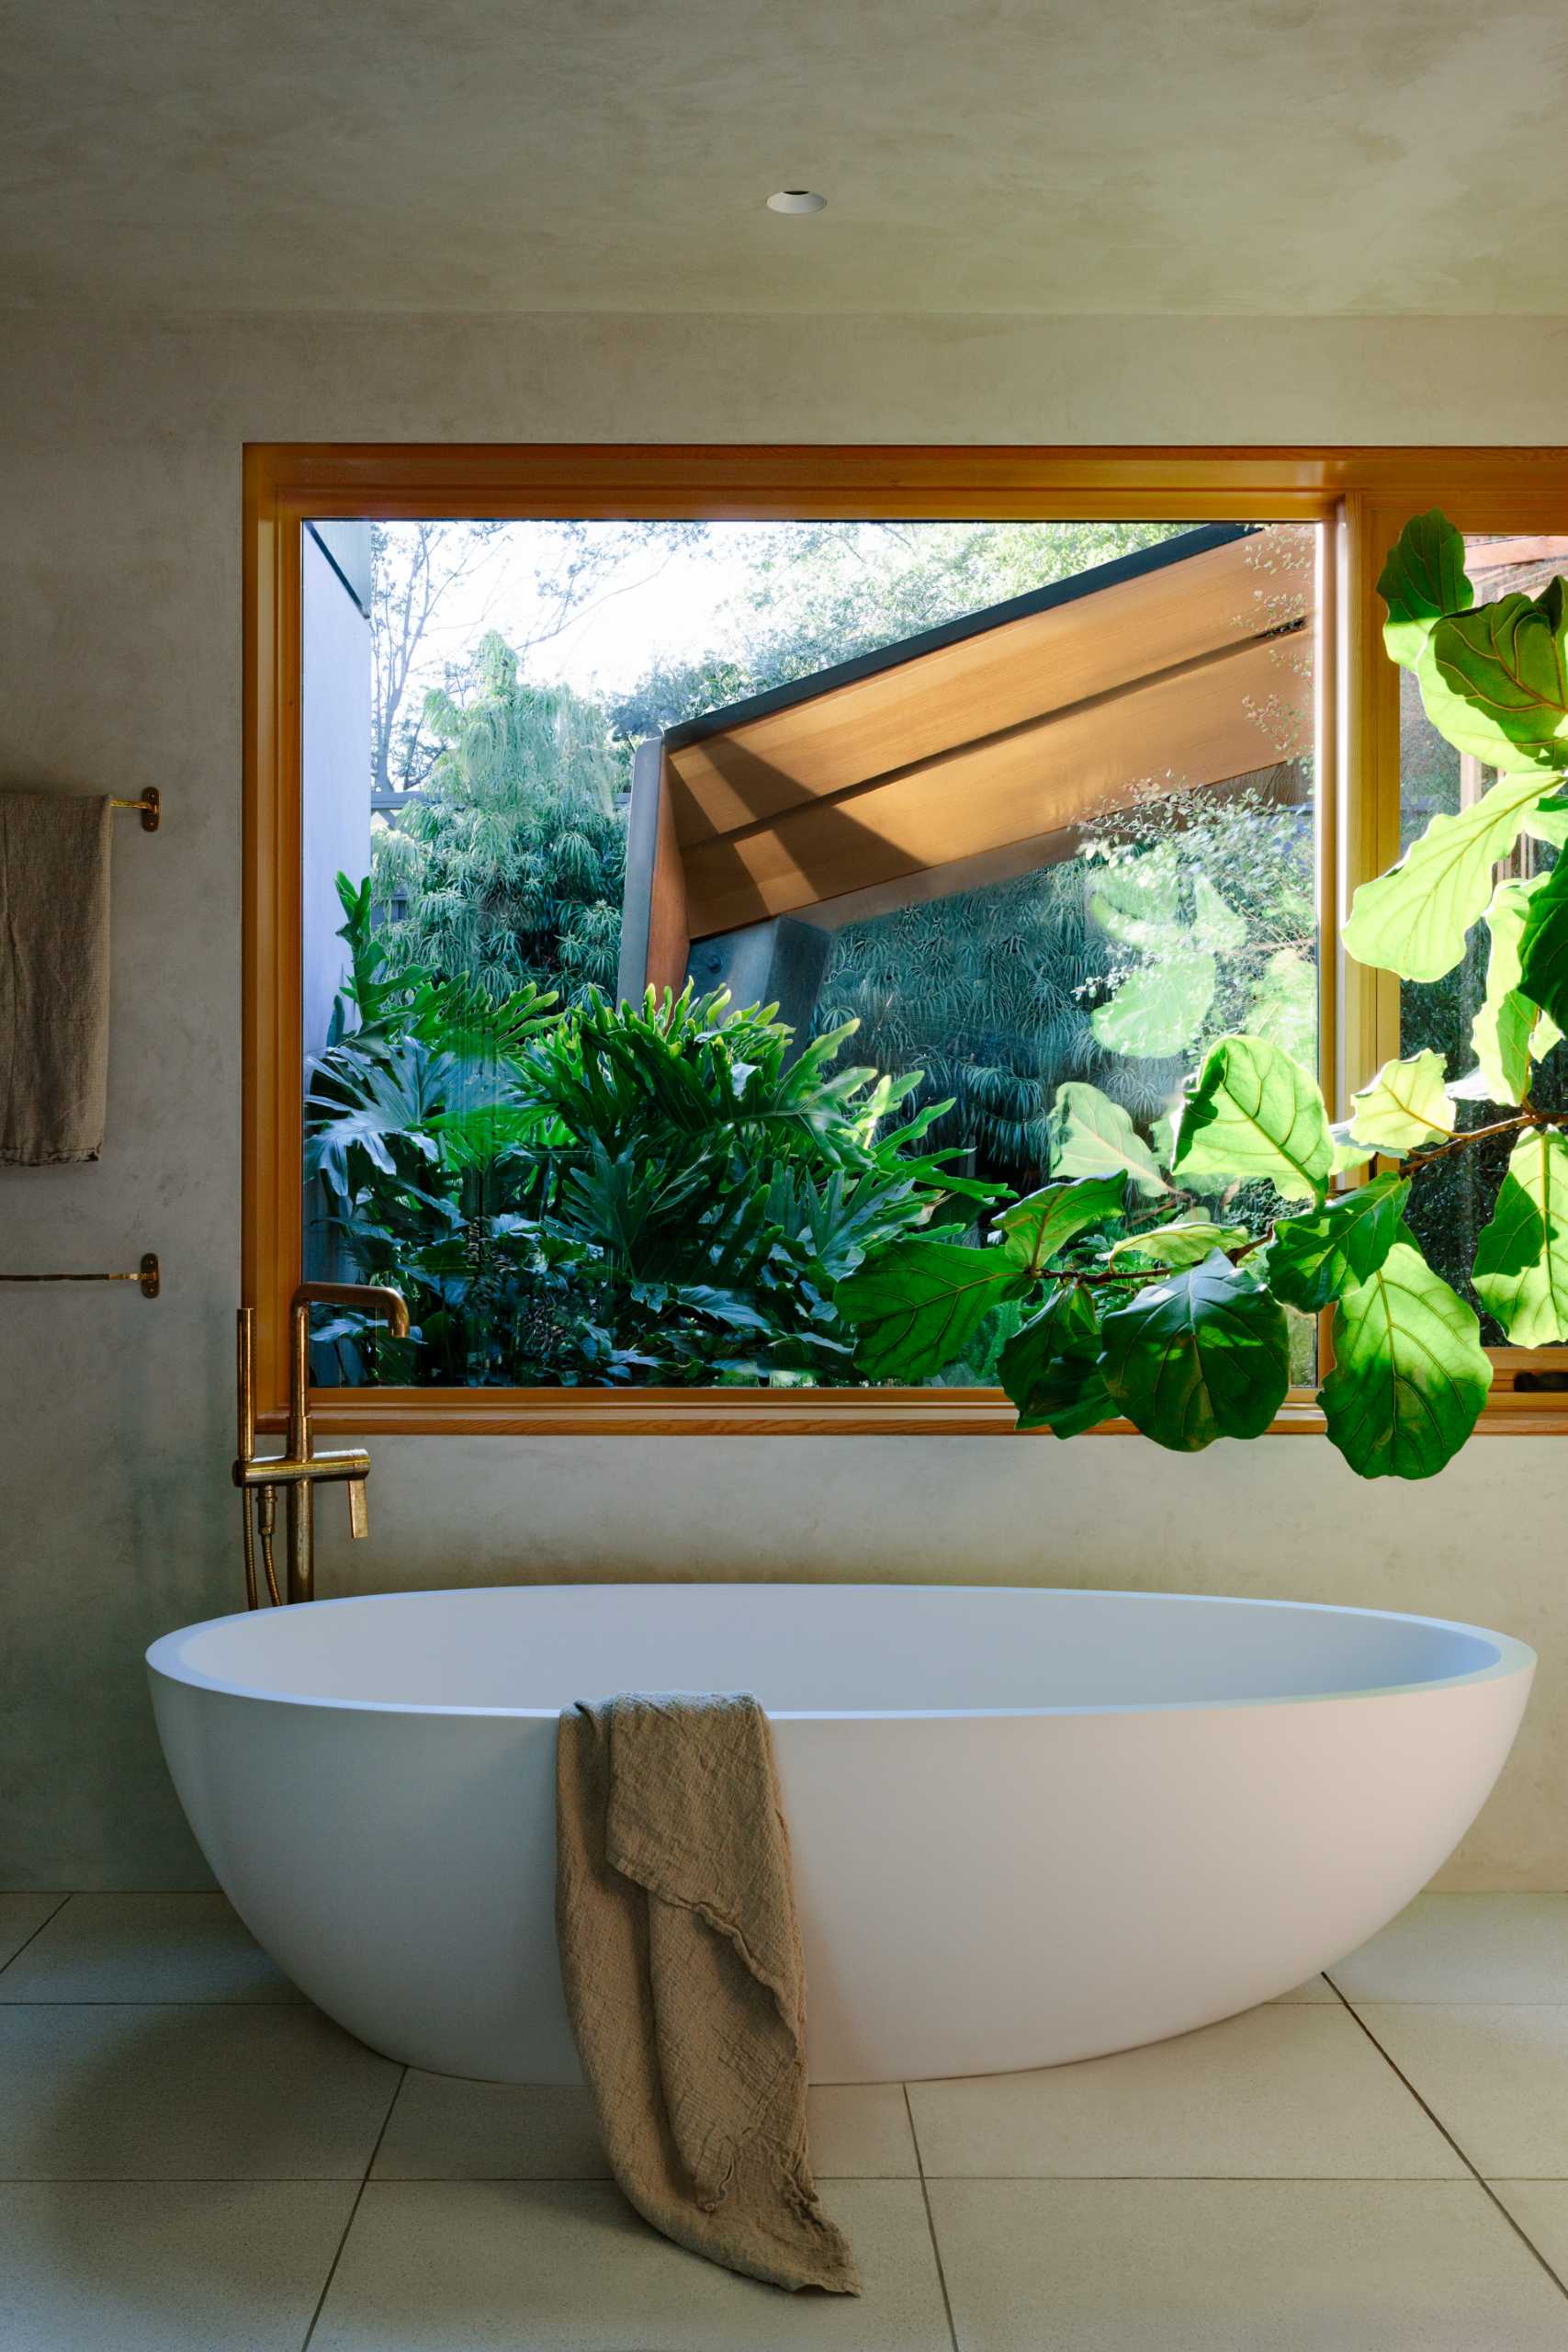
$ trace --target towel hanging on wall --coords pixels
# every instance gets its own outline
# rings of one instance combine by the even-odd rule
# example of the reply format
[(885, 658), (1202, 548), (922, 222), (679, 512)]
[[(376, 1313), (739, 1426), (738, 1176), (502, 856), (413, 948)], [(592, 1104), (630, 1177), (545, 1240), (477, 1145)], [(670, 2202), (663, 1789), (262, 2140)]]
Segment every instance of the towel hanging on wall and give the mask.
[(104, 1137), (107, 1067), (110, 801), (107, 797), (0, 792), (0, 1164), (37, 1166), (86, 1162), (99, 1158)]

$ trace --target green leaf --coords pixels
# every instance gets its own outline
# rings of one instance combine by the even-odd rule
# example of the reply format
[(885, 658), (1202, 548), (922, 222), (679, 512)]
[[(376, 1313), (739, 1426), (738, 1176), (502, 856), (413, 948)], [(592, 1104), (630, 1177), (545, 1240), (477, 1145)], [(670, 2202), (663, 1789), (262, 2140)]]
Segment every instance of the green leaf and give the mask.
[(1538, 766), (1559, 768), (1568, 765), (1568, 616), (1563, 581), (1554, 578), (1538, 598), (1516, 593), (1470, 611), (1447, 615), (1434, 625), (1418, 676), (1429, 662), (1445, 687), (1467, 708), (1465, 740), (1443, 725), (1448, 739), (1497, 767), (1517, 767), (1520, 756)]
[(1282, 1309), (1253, 1273), (1233, 1265), (1217, 1250), (1198, 1266), (1172, 1273), (1103, 1318), (1103, 1374), (1113, 1399), (1143, 1432), (1168, 1449), (1190, 1453), (1201, 1450), (1220, 1437), (1253, 1438), (1266, 1431), (1289, 1390), (1290, 1332)]
[(1353, 1113), (1349, 1132), (1353, 1141), (1374, 1147), (1377, 1151), (1398, 1153), (1452, 1136), (1455, 1123), (1444, 1080), (1444, 1057), (1434, 1049), (1427, 1049), (1411, 1057), (1386, 1062), (1372, 1082), (1352, 1094)]
[(1002, 1236), (1001, 1253), (1014, 1265), (1038, 1276), (1054, 1254), (1082, 1232), (1122, 1215), (1125, 1179), (1121, 1173), (1048, 1185), (1012, 1204), (994, 1219), (995, 1227)]
[(1090, 916), (1120, 945), (1141, 950), (1164, 950), (1181, 943), (1186, 934), (1181, 920), (1181, 877), (1173, 845), (1166, 842), (1148, 853), (1117, 862), (1100, 873), (1090, 899)]
[(1499, 885), (1486, 911), (1489, 943), (1484, 1001), (1472, 1023), (1472, 1039), (1488, 1101), (1518, 1103), (1528, 1087), (1531, 1058), (1541, 1059), (1561, 1039), (1562, 1031), (1521, 988), (1521, 945), (1530, 900), (1549, 877), (1543, 874), (1528, 880), (1510, 880)]
[(1462, 536), (1436, 508), (1408, 521), (1385, 562), (1376, 588), (1389, 608), (1383, 637), (1391, 657), (1404, 667), (1414, 668), (1438, 618), (1473, 605), (1473, 590), (1465, 571), (1465, 552)]
[(1318, 976), (1314, 966), (1294, 949), (1283, 948), (1274, 952), (1253, 988), (1247, 1016), (1247, 1034), (1262, 1037), (1310, 1068), (1316, 1057)]
[(1113, 1417), (1115, 1409), (1100, 1369), (1100, 1337), (1098, 1313), (1088, 1291), (1070, 1283), (1056, 1290), (1035, 1317), (1021, 1326), (1001, 1351), (998, 1369), (1002, 1386), (1018, 1409), (1020, 1430), (1046, 1427), (1061, 1439), (1077, 1435)]
[(1305, 1313), (1316, 1313), (1372, 1276), (1400, 1237), (1404, 1210), (1409, 1196), (1410, 1180), (1391, 1174), (1381, 1176), (1303, 1217), (1280, 1222), (1267, 1253), (1267, 1281), (1276, 1298)]
[(857, 1328), (855, 1363), (871, 1380), (921, 1380), (961, 1356), (987, 1313), (996, 1305), (1028, 1295), (1030, 1281), (1003, 1251), (916, 1237), (898, 1243), (872, 1259), (835, 1288), (834, 1300), (840, 1313)]
[(1562, 856), (1529, 899), (1519, 946), (1520, 987), (1527, 999), (1538, 1005), (1560, 1030), (1568, 1026), (1568, 856)]
[(1334, 1122), (1330, 1128), (1333, 1148), (1332, 1175), (1354, 1173), (1366, 1167), (1378, 1156), (1374, 1147), (1352, 1143), (1349, 1137), (1349, 1122)]
[(1174, 1268), (1198, 1263), (1216, 1250), (1225, 1251), (1246, 1245), (1257, 1238), (1243, 1226), (1224, 1226), (1197, 1216), (1190, 1219), (1127, 1236), (1115, 1243), (1109, 1253), (1109, 1262), (1113, 1265), (1125, 1259), (1140, 1259)]
[(1170, 1190), (1149, 1147), (1143, 1141), (1126, 1111), (1089, 1082), (1069, 1080), (1058, 1088), (1051, 1118), (1053, 1174), (1065, 1178), (1121, 1172), (1130, 1176), (1141, 1193), (1153, 1195)]
[(1477, 1240), (1472, 1279), (1475, 1291), (1513, 1345), (1530, 1348), (1568, 1340), (1568, 1138), (1552, 1130), (1535, 1130), (1523, 1135), (1514, 1146), (1491, 1220)]
[(1247, 925), (1245, 918), (1229, 905), (1207, 876), (1199, 871), (1192, 876), (1194, 922), (1191, 936), (1194, 946), (1219, 956), (1238, 954), (1247, 944)]
[(1393, 868), (1359, 888), (1342, 938), (1359, 962), (1422, 981), (1441, 978), (1463, 956), (1469, 929), (1484, 910), (1492, 891), (1492, 867), (1511, 850), (1527, 817), (1540, 800), (1546, 785), (1540, 775), (1505, 775), (1474, 803), (1456, 815), (1438, 815)]
[(1183, 1114), (1172, 1172), (1271, 1182), (1286, 1198), (1310, 1197), (1321, 1192), (1334, 1157), (1326, 1114), (1316, 1081), (1300, 1065), (1266, 1040), (1240, 1035), (1221, 1040), (1211, 1051)]
[(1184, 1052), (1196, 1039), (1213, 999), (1218, 974), (1214, 956), (1185, 945), (1162, 955), (1157, 962), (1131, 970), (1120, 982), (1113, 996), (1091, 1012), (1091, 1028), (1098, 1042), (1109, 1051), (1130, 1057), (1162, 1058)]
[(1428, 1266), (1406, 1233), (1367, 1283), (1346, 1294), (1337, 1307), (1333, 1328), (1334, 1366), (1319, 1393), (1330, 1439), (1358, 1476), (1418, 1478), (1436, 1474), (1464, 1444), (1486, 1400), (1493, 1365), (1481, 1345), (1477, 1317)]

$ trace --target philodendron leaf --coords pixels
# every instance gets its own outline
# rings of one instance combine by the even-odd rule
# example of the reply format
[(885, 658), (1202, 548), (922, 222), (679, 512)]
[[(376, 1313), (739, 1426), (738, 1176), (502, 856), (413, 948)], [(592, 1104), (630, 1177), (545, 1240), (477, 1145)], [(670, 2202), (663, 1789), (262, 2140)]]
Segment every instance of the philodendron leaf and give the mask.
[(1390, 656), (1403, 667), (1414, 669), (1438, 617), (1472, 607), (1474, 593), (1466, 572), (1463, 536), (1436, 508), (1407, 522), (1385, 563), (1376, 589), (1389, 609), (1383, 635)]
[(1491, 1220), (1477, 1240), (1472, 1278), (1475, 1291), (1513, 1345), (1530, 1348), (1568, 1340), (1568, 1139), (1554, 1130), (1533, 1130), (1523, 1135), (1514, 1147)]
[(1170, 1190), (1149, 1146), (1143, 1141), (1127, 1112), (1090, 1083), (1068, 1080), (1058, 1088), (1051, 1118), (1054, 1175), (1064, 1178), (1122, 1173), (1130, 1176), (1140, 1192), (1152, 1196)]
[(1002, 1386), (1018, 1409), (1019, 1430), (1046, 1428), (1064, 1439), (1078, 1434), (1112, 1417), (1115, 1409), (1100, 1369), (1100, 1340), (1099, 1316), (1089, 1293), (1077, 1285), (1065, 1285), (1050, 1295), (1043, 1308), (1005, 1344), (997, 1366)]
[(1445, 688), (1467, 708), (1464, 733), (1450, 729), (1446, 712), (1440, 730), (1461, 748), (1496, 766), (1533, 765), (1556, 769), (1568, 765), (1568, 617), (1562, 580), (1553, 579), (1538, 598), (1516, 593), (1466, 612), (1450, 613), (1434, 623), (1422, 668), (1429, 662)]
[(1184, 1052), (1197, 1038), (1214, 995), (1218, 970), (1213, 955), (1184, 946), (1163, 955), (1158, 962), (1133, 969), (1122, 978), (1111, 999), (1095, 1008), (1089, 1019), (1096, 1040), (1108, 1050), (1128, 1057), (1162, 1058)]
[(1321, 1192), (1334, 1158), (1326, 1114), (1315, 1080), (1294, 1060), (1264, 1039), (1238, 1036), (1221, 1040), (1207, 1056), (1195, 1090), (1183, 1113), (1171, 1169), (1187, 1175), (1269, 1180), (1285, 1198), (1310, 1198)]
[(1001, 1236), (1000, 1252), (1015, 1267), (1038, 1276), (1053, 1256), (1081, 1232), (1122, 1215), (1126, 1179), (1118, 1173), (1047, 1185), (1010, 1204), (996, 1217), (995, 1224)]
[(1464, 1445), (1485, 1402), (1493, 1374), (1474, 1314), (1430, 1268), (1406, 1233), (1367, 1282), (1345, 1295), (1336, 1309), (1332, 1335), (1334, 1366), (1319, 1393), (1328, 1436), (1358, 1476), (1421, 1478), (1436, 1474)]
[(873, 1258), (835, 1287), (834, 1303), (857, 1330), (855, 1361), (871, 1380), (920, 1380), (960, 1357), (989, 1308), (1027, 1294), (1031, 1282), (1002, 1251), (918, 1237), (899, 1242)]
[(1267, 1281), (1275, 1297), (1304, 1313), (1316, 1313), (1371, 1278), (1385, 1260), (1401, 1233), (1404, 1210), (1409, 1195), (1411, 1181), (1389, 1173), (1301, 1217), (1279, 1222), (1267, 1254)]
[(1289, 1389), (1290, 1335), (1283, 1310), (1254, 1274), (1215, 1251), (1197, 1266), (1175, 1272), (1142, 1290), (1127, 1305), (1106, 1315), (1102, 1323), (1104, 1379), (1115, 1402), (1143, 1432), (1168, 1449), (1190, 1453), (1201, 1450), (1220, 1437), (1254, 1438), (1266, 1431)]
[(1568, 855), (1561, 856), (1529, 899), (1519, 945), (1519, 984), (1524, 995), (1562, 1028), (1568, 1028)]
[(1387, 1153), (1398, 1153), (1450, 1137), (1454, 1131), (1454, 1119), (1444, 1080), (1444, 1057), (1433, 1048), (1411, 1057), (1388, 1061), (1370, 1085), (1351, 1094), (1354, 1110), (1349, 1131), (1351, 1139)]
[(1119, 1238), (1108, 1255), (1112, 1267), (1130, 1258), (1174, 1268), (1199, 1263), (1216, 1250), (1227, 1252), (1244, 1247), (1256, 1238), (1247, 1227), (1223, 1226), (1200, 1216)]
[(1540, 774), (1504, 775), (1475, 803), (1457, 815), (1438, 815), (1395, 866), (1358, 889), (1343, 935), (1346, 947), (1361, 964), (1392, 970), (1409, 979), (1434, 980), (1445, 975), (1463, 956), (1469, 929), (1483, 911), (1491, 896), (1493, 865), (1510, 851), (1526, 820), (1544, 794), (1547, 782)]
[(1472, 1037), (1486, 1100), (1518, 1103), (1528, 1087), (1531, 1060), (1542, 1058), (1560, 1040), (1563, 1032), (1521, 988), (1521, 945), (1530, 901), (1549, 877), (1543, 874), (1528, 880), (1507, 880), (1498, 887), (1484, 914), (1490, 939), (1484, 1000), (1472, 1023)]

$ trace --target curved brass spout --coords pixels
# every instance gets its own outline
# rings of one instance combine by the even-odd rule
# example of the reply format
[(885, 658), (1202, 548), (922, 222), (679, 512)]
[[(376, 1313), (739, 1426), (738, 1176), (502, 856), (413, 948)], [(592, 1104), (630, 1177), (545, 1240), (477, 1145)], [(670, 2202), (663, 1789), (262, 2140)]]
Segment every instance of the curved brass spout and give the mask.
[(369, 1456), (361, 1448), (320, 1453), (313, 1452), (309, 1402), (309, 1308), (315, 1303), (346, 1305), (382, 1317), (395, 1336), (406, 1337), (410, 1325), (406, 1305), (399, 1292), (381, 1286), (317, 1283), (299, 1285), (290, 1306), (290, 1391), (288, 1442), (282, 1456), (256, 1457), (252, 1308), (241, 1307), (238, 1317), (238, 1445), (231, 1476), (242, 1493), (247, 1604), (256, 1608), (255, 1537), (259, 1531), (268, 1594), (274, 1605), (280, 1600), (273, 1565), (273, 1534), (277, 1488), (282, 1487), (286, 1498), (287, 1598), (291, 1603), (313, 1598), (313, 1487), (323, 1479), (347, 1485), (352, 1536), (367, 1534), (367, 1483), (370, 1467)]
[(368, 1533), (367, 1487), (369, 1464), (364, 1453), (314, 1454), (310, 1415), (310, 1307), (315, 1304), (342, 1305), (381, 1317), (395, 1337), (406, 1337), (410, 1326), (406, 1303), (400, 1293), (388, 1287), (317, 1282), (301, 1283), (293, 1294), (290, 1308), (290, 1385), (287, 1461), (294, 1475), (285, 1481), (287, 1594), (291, 1604), (314, 1599), (313, 1486), (321, 1478), (345, 1480), (348, 1489), (351, 1536), (360, 1539)]

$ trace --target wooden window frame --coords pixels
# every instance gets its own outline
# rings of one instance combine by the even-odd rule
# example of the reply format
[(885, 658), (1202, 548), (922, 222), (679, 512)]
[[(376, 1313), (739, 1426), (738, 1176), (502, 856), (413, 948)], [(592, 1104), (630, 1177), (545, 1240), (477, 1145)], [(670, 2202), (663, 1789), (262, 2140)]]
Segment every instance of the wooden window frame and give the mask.
[[(1375, 583), (1386, 548), (1411, 514), (1439, 504), (1464, 531), (1528, 534), (1568, 530), (1568, 449), (1431, 447), (1129, 449), (940, 447), (254, 444), (244, 449), (244, 814), (243, 1299), (254, 1307), (260, 1426), (286, 1426), (287, 1301), (301, 1272), (303, 1219), (300, 1018), (300, 542), (305, 522), (317, 519), (987, 519), (1306, 522), (1325, 526), (1316, 659), (1321, 1070), (1334, 1113), (1399, 1046), (1399, 981), (1350, 964), (1337, 943), (1353, 889), (1399, 854), (1399, 674), (1383, 652)], [(331, 1433), (824, 1435), (1009, 1433), (1015, 1415), (1000, 1390), (909, 1388), (838, 1391), (330, 1388), (311, 1392), (316, 1425)], [(1519, 1351), (1497, 1350), (1498, 1382), (1480, 1426), (1489, 1432), (1568, 1434), (1568, 1399), (1512, 1391)], [(1320, 1434), (1323, 1419), (1304, 1391), (1281, 1408), (1273, 1434)], [(1535, 1351), (1525, 1360), (1539, 1370), (1568, 1367), (1563, 1349)]]

